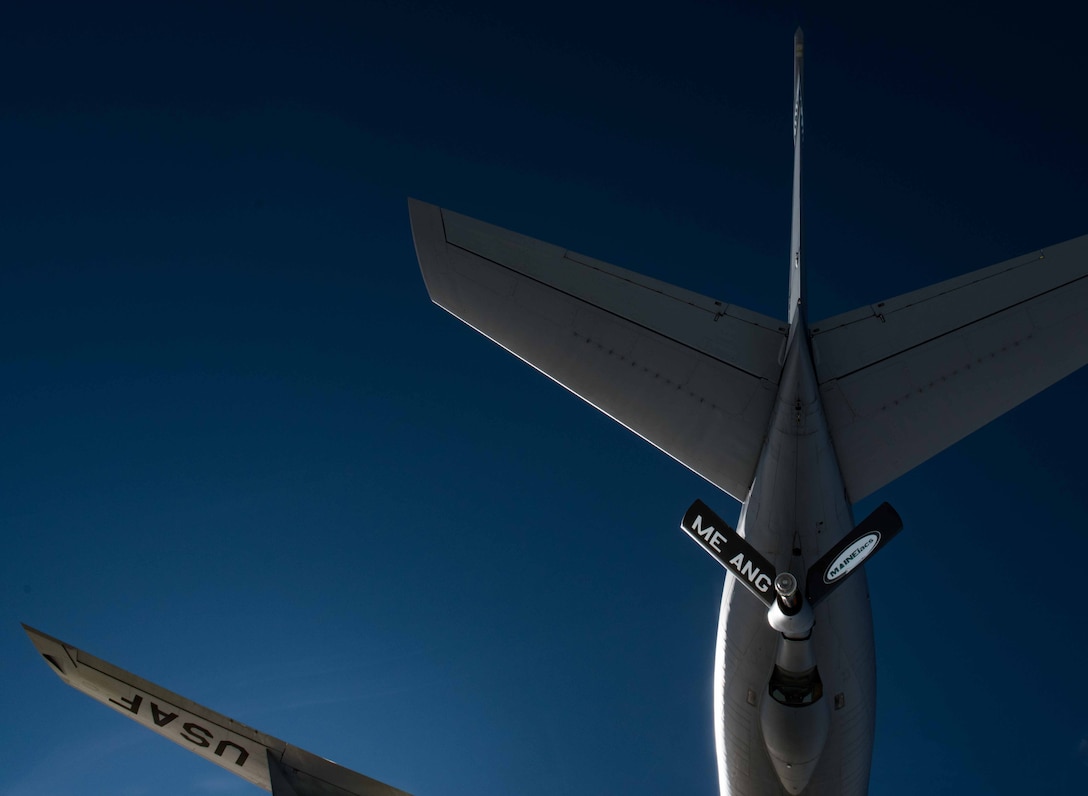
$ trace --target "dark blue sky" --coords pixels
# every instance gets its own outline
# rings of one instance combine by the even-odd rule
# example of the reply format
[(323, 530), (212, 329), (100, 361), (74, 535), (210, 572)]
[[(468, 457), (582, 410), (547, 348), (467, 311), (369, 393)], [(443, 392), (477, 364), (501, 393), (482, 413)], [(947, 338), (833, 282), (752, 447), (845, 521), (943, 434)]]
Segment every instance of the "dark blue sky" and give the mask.
[[(736, 503), (430, 304), (415, 264), (404, 197), (418, 197), (770, 315), (785, 314), (790, 200), (792, 31), (806, 31), (806, 240), (813, 321), (1088, 232), (1088, 146), (1083, 107), (1083, 20), (1030, 8), (984, 16), (767, 5), (762, 10), (684, 1), (610, 12), (592, 4), (256, 3), (59, 5), (5, 11), (0, 30), (2, 307), (2, 530), (3, 794), (243, 794), (256, 790), (62, 686), (33, 653), (17, 622), (24, 621), (271, 734), (421, 796), (468, 794), (716, 794), (710, 693), (713, 641), (723, 573), (677, 529), (682, 512), (697, 496), (734, 518)], [(886, 499), (902, 513), (907, 529), (869, 568), (877, 633), (880, 687), (872, 794), (1088, 793), (1088, 699), (1083, 692), (1086, 435), (1082, 371), (858, 505), (858, 517)]]

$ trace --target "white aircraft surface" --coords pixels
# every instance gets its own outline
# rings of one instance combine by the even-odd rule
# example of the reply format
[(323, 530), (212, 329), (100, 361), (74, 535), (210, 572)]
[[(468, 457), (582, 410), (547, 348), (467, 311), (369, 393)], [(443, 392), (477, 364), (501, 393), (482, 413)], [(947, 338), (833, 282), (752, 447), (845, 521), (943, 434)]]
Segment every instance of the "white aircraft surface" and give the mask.
[[(866, 794), (875, 722), (875, 665), (871, 608), (863, 563), (901, 529), (900, 517), (885, 503), (858, 524), (852, 505), (1088, 362), (1088, 236), (1041, 249), (959, 277), (813, 323), (806, 300), (802, 213), (803, 39), (795, 36), (793, 133), (794, 160), (788, 303), (785, 321), (765, 316), (415, 200), (409, 201), (415, 247), (433, 301), (743, 503), (735, 531), (698, 500), (681, 521), (682, 528), (729, 571), (722, 598), (715, 657), (714, 724), (721, 794), (739, 796), (770, 794)], [(61, 679), (135, 721), (278, 796), (403, 793), (224, 717), (32, 628), (25, 628), (38, 650)]]

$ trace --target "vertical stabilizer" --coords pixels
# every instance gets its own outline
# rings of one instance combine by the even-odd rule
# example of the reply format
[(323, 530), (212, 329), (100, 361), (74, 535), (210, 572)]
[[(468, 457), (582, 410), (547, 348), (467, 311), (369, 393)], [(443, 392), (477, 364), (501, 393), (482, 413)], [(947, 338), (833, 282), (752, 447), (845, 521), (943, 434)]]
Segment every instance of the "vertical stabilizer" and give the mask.
[(799, 27), (794, 36), (794, 98), (793, 121), (794, 163), (792, 201), (792, 212), (788, 319), (792, 327), (799, 320), (804, 321), (804, 281), (801, 188), (801, 147), (803, 135), (803, 32)]

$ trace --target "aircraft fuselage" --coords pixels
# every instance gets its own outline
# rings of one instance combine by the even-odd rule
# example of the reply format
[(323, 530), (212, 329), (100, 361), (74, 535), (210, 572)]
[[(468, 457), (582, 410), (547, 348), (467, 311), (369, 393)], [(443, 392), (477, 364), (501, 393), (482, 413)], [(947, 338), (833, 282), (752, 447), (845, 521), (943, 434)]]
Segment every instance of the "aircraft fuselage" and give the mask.
[[(769, 711), (770, 687), (780, 635), (768, 624), (766, 607), (732, 578), (727, 578), (722, 601), (715, 655), (715, 727), (721, 794), (801, 793), (866, 793), (875, 716), (875, 665), (871, 612), (864, 572), (858, 572), (817, 609), (810, 641), (823, 691), (815, 703)], [(791, 572), (803, 583), (807, 568), (855, 526), (852, 511), (846, 495), (819, 394), (806, 331), (801, 314), (799, 333), (791, 335), (772, 419), (751, 489), (743, 505), (738, 531), (770, 560), (777, 572)], [(812, 740), (824, 720), (826, 740), (813, 758)], [(779, 768), (788, 781), (782, 782), (771, 760), (771, 749), (781, 756)]]
[[(728, 577), (722, 599), (715, 654), (715, 723), (720, 789), (723, 796), (784, 792), (792, 794), (864, 794), (867, 790), (875, 716), (875, 664), (871, 612), (864, 573), (860, 573), (818, 608), (808, 639), (788, 639), (769, 625), (765, 606)], [(737, 531), (769, 560), (777, 572), (790, 572), (803, 584), (809, 567), (855, 526), (820, 396), (806, 320), (803, 238), (801, 147), (803, 136), (803, 37), (799, 29), (794, 39), (794, 156), (788, 314), (790, 325), (776, 400), (751, 487), (743, 504)], [(814, 667), (805, 680), (788, 676), (796, 702), (807, 688), (806, 700), (796, 704), (783, 697), (781, 663), (799, 655), (804, 659), (795, 668)]]

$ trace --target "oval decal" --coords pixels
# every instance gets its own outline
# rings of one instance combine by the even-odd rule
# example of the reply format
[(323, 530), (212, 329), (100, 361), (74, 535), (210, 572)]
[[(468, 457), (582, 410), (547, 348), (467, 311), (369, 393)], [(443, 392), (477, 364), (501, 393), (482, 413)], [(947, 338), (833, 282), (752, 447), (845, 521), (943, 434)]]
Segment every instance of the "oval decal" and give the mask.
[(829, 565), (823, 577), (824, 583), (829, 584), (845, 576), (864, 561), (867, 557), (873, 553), (879, 544), (881, 536), (879, 532), (872, 532), (860, 538)]

